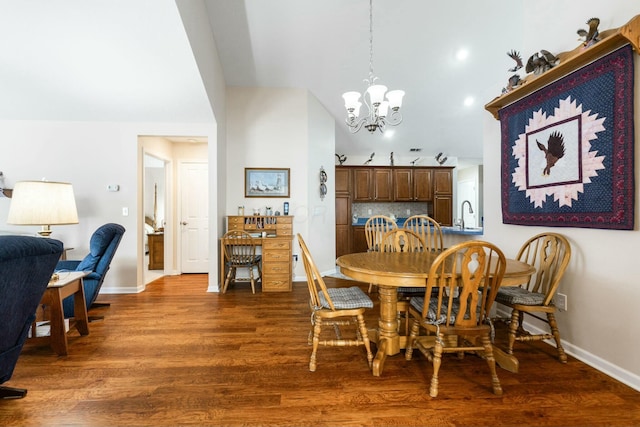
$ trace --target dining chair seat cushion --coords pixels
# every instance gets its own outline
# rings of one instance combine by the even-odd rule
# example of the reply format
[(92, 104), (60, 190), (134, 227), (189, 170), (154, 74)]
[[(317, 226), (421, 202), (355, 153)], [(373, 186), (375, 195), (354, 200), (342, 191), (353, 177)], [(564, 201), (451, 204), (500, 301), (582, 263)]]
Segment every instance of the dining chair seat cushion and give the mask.
[(543, 305), (545, 297), (545, 294), (535, 292), (531, 292), (521, 287), (509, 286), (499, 288), (495, 301), (499, 303), (508, 304), (512, 304), (529, 305), (533, 306), (538, 305)]
[[(426, 319), (431, 324), (441, 324), (446, 323), (446, 314), (441, 314), (438, 318), (436, 315), (437, 305), (437, 295), (436, 298), (430, 298), (429, 308)], [(422, 312), (424, 305), (424, 297), (412, 297), (410, 300), (410, 305), (420, 312)], [(460, 309), (459, 299), (455, 298), (452, 301), (452, 305), (450, 323), (454, 323)], [(443, 301), (442, 308), (443, 312), (447, 310), (447, 301)], [(479, 317), (481, 315), (480, 308), (478, 305), (476, 313)], [(465, 318), (469, 317), (465, 314)]]
[(407, 294), (411, 294), (424, 295), (425, 289), (424, 287), (399, 287), (397, 291), (399, 293)]
[[(328, 288), (327, 291), (336, 310), (344, 309), (367, 308), (373, 308), (373, 302), (366, 293), (362, 291), (359, 287), (354, 286), (347, 288)], [(323, 308), (329, 309), (330, 307), (323, 293), (319, 293), (319, 300)]]

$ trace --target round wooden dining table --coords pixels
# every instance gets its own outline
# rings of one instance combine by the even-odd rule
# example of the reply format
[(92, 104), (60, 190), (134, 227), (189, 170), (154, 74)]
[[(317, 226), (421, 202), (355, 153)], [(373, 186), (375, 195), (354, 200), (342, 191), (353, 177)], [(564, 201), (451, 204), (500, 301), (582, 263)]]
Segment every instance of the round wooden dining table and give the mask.
[[(374, 251), (342, 255), (336, 261), (341, 273), (354, 280), (377, 285), (380, 302), (380, 315), (377, 328), (371, 338), (377, 343), (377, 351), (373, 364), (373, 375), (378, 376), (382, 373), (384, 362), (387, 356), (391, 356), (397, 354), (406, 347), (406, 341), (408, 337), (399, 335), (398, 331), (397, 310), (397, 288), (402, 287), (426, 287), (429, 269), (440, 252), (372, 252)], [(506, 271), (500, 286), (515, 286), (527, 282), (532, 274), (536, 271), (533, 266), (513, 259), (507, 259)], [(510, 371), (517, 372), (518, 368), (518, 360), (513, 356), (506, 353), (494, 346), (494, 356), (499, 366)]]

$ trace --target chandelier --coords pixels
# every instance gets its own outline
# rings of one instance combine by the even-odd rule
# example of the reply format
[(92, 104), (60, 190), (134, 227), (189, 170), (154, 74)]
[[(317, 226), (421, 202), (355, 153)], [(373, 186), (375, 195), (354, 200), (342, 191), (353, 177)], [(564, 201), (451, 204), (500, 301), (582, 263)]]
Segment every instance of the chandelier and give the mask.
[(373, 72), (373, 25), (372, 0), (370, 0), (370, 13), (369, 17), (370, 29), (370, 47), (369, 78), (363, 80), (368, 86), (363, 96), (363, 100), (368, 109), (368, 114), (362, 117), (359, 117), (361, 105), (360, 99), (361, 93), (354, 91), (347, 92), (342, 95), (344, 99), (347, 112), (346, 122), (351, 133), (357, 133), (363, 126), (372, 133), (378, 128), (382, 133), (386, 125), (396, 126), (402, 122), (402, 114), (399, 112), (405, 92), (401, 90), (394, 90), (387, 92), (387, 87), (383, 85), (375, 84), (378, 79)]

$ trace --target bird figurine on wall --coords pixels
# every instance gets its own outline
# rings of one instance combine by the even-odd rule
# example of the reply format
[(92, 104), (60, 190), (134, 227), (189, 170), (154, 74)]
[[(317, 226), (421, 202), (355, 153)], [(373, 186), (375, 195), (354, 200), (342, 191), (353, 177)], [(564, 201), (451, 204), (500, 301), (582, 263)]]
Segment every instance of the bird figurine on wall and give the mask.
[(365, 161), (364, 165), (366, 165), (370, 164), (375, 154), (375, 152), (373, 152), (370, 156), (370, 158), (366, 161)]
[(523, 64), (522, 59), (519, 52), (518, 52), (514, 50), (509, 51), (511, 52), (507, 52), (507, 55), (516, 62), (516, 65), (507, 71), (514, 72), (518, 70), (523, 67)]
[(563, 137), (558, 131), (552, 133), (549, 137), (546, 147), (537, 140), (536, 141), (538, 148), (545, 153), (546, 165), (543, 171), (543, 175), (550, 175), (550, 171), (552, 167), (556, 164), (558, 160), (564, 156), (565, 152)]
[(416, 163), (420, 161), (421, 158), (419, 157), (410, 162), (412, 166), (415, 166)]
[(552, 54), (548, 51), (544, 50), (539, 50), (541, 51), (535, 53), (529, 58), (525, 69), (527, 73), (533, 72), (536, 76), (537, 75), (541, 74), (557, 65), (559, 61), (557, 57)]
[(515, 74), (509, 78), (507, 87), (502, 89), (502, 93), (505, 93), (509, 92), (520, 85), (522, 82), (519, 75)]
[(443, 157), (443, 153), (441, 152), (435, 156), (435, 160), (441, 165), (443, 165), (448, 159), (448, 157)]
[(342, 165), (347, 159), (346, 155), (340, 155), (336, 153), (335, 155), (337, 158), (340, 165)]
[(580, 40), (582, 41), (585, 48), (590, 46), (594, 44), (600, 40), (599, 35), (598, 26), (600, 22), (599, 18), (592, 18), (585, 23), (589, 26), (589, 30), (582, 29), (578, 29), (577, 33), (581, 38)]

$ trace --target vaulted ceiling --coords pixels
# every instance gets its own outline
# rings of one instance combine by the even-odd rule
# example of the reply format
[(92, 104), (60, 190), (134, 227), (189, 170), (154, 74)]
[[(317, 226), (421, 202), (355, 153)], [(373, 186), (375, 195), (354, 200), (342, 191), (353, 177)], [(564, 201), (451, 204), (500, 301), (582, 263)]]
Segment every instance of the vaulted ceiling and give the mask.
[[(369, 69), (369, 2), (365, 0), (205, 0), (228, 86), (306, 87), (336, 119), (336, 152), (367, 156), (372, 152), (412, 157), (411, 148), (423, 149), (416, 157), (427, 157), (439, 152), (473, 162), (481, 160), (484, 104), (497, 96), (511, 74), (506, 70), (513, 65), (505, 52), (519, 48), (523, 17), (520, 2), (501, 0), (373, 0), (373, 66), (380, 83), (406, 92), (402, 110), (405, 121), (381, 135), (362, 130), (352, 135), (344, 123), (345, 112), (341, 93), (351, 90), (364, 91)], [(211, 120), (212, 115), (175, 2), (168, 0), (120, 0), (98, 1), (64, 0), (0, 0), (0, 119), (61, 120), (122, 120), (191, 122)], [(461, 48), (469, 54), (463, 61), (456, 57)], [(475, 101), (467, 107), (463, 103), (469, 96)]]

